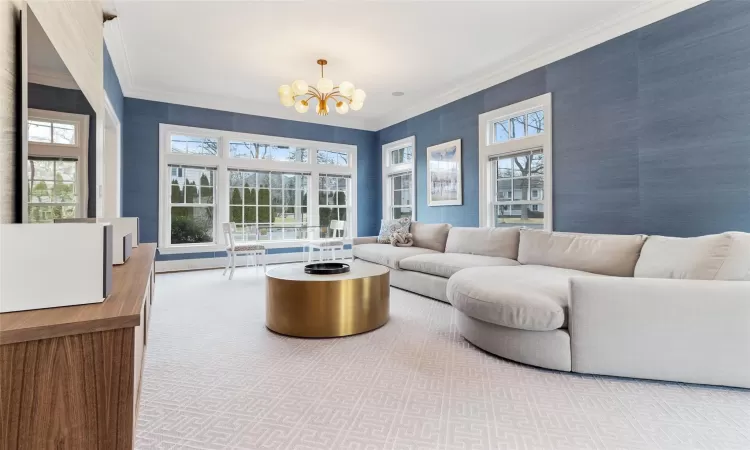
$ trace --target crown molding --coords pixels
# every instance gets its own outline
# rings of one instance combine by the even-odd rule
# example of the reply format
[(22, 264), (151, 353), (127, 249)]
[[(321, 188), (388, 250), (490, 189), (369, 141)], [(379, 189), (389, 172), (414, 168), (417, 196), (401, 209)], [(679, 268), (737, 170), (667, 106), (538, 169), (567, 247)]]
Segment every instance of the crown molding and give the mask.
[(161, 90), (157, 92), (143, 89), (122, 89), (126, 97), (217, 110), (301, 122), (370, 131), (376, 131), (365, 119), (352, 116), (331, 115), (327, 116), (319, 116), (315, 113), (309, 114), (299, 114), (292, 108), (284, 108), (276, 103), (263, 103), (253, 100), (236, 97), (231, 98), (209, 94), (176, 92)]
[(613, 20), (604, 22), (576, 33), (560, 43), (549, 47), (544, 50), (521, 59), (514, 63), (498, 65), (483, 71), (484, 75), (476, 73), (474, 77), (470, 76), (462, 80), (454, 80), (449, 86), (459, 86), (415, 104), (410, 107), (382, 115), (371, 125), (374, 129), (380, 130), (493, 86), (605, 42), (704, 3), (709, 0), (656, 0), (644, 4)]
[[(551, 63), (704, 3), (709, 0), (653, 0), (637, 7), (613, 20), (607, 21), (573, 34), (561, 42), (534, 54), (518, 59), (515, 63), (497, 65), (446, 85), (460, 87), (449, 88), (441, 94), (425, 96), (426, 100), (418, 102), (407, 108), (403, 108), (369, 119), (351, 116), (321, 117), (314, 114), (302, 115), (291, 109), (279, 109), (277, 104), (259, 103), (253, 100), (190, 92), (177, 92), (157, 91), (139, 88), (135, 84), (118, 20), (107, 22), (104, 33), (106, 43), (125, 96), (129, 97), (281, 119), (358, 129), (369, 131), (377, 131), (470, 95)], [(114, 0), (104, 0), (111, 5), (109, 9), (114, 12)]]

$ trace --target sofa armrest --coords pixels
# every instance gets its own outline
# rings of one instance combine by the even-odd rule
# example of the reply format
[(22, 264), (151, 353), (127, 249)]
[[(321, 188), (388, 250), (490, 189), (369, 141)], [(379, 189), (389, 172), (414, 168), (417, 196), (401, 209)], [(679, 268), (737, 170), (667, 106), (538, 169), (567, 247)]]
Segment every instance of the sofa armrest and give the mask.
[(377, 243), (377, 236), (371, 236), (367, 237), (357, 237), (353, 238), (353, 245), (368, 244), (372, 244)]
[(571, 337), (572, 369), (577, 372), (743, 387), (750, 388), (750, 282), (627, 278), (607, 277), (581, 277), (570, 279), (570, 307), (569, 330)]

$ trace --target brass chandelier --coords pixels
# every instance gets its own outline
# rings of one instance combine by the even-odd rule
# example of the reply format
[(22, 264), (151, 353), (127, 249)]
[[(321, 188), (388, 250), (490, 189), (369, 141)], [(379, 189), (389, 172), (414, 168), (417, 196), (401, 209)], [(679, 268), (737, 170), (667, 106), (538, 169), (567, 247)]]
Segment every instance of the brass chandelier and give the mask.
[(319, 59), (316, 63), (320, 65), (321, 77), (314, 88), (303, 80), (296, 80), (291, 85), (281, 85), (278, 91), (281, 104), (287, 107), (294, 106), (297, 112), (304, 113), (308, 111), (311, 99), (317, 99), (316, 111), (318, 115), (324, 116), (329, 114), (328, 100), (333, 100), (336, 111), (340, 114), (346, 114), (350, 109), (356, 111), (362, 109), (366, 94), (362, 89), (356, 89), (352, 83), (345, 81), (338, 86), (334, 86), (332, 81), (324, 77), (324, 67), (328, 62), (324, 59)]

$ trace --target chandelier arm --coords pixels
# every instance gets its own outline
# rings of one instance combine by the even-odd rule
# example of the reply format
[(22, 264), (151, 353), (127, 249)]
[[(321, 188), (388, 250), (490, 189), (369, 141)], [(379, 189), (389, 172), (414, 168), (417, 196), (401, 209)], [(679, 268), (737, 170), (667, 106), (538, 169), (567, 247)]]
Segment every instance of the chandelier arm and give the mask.
[(308, 93), (310, 95), (312, 95), (318, 98), (321, 98), (322, 96), (322, 95), (315, 87), (311, 86), (309, 86)]

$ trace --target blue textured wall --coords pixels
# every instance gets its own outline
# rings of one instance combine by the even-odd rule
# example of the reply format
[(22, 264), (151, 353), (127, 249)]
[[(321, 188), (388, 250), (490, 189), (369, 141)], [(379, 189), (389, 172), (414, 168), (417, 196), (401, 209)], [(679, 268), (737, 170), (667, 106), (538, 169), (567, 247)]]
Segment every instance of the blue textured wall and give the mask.
[(87, 217), (96, 217), (96, 199), (95, 195), (96, 177), (96, 121), (96, 113), (81, 90), (67, 89), (30, 83), (28, 83), (28, 107), (30, 108), (85, 115), (89, 115), (88, 158), (88, 181), (89, 192), (87, 210)]
[[(416, 135), (417, 220), (478, 226), (478, 114), (552, 91), (553, 117), (553, 175), (554, 229), (564, 231), (607, 233), (638, 233), (689, 236), (732, 230), (750, 231), (750, 2), (715, 0), (387, 128), (377, 133), (379, 145), (409, 136)], [(447, 207), (428, 207), (426, 199), (426, 147), (458, 138), (462, 139), (464, 205)]]
[[(319, 141), (357, 145), (357, 165), (358, 197), (357, 201), (358, 235), (363, 236), (375, 234), (381, 213), (379, 200), (380, 182), (380, 151), (376, 144), (376, 134), (372, 132), (207, 109), (129, 98), (125, 98), (123, 131), (123, 215), (140, 217), (143, 242), (156, 242), (158, 235), (158, 179), (159, 127), (160, 123)], [(212, 257), (212, 253), (182, 255), (162, 255), (159, 259), (181, 259), (199, 257)]]

